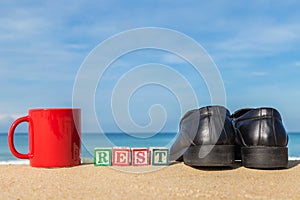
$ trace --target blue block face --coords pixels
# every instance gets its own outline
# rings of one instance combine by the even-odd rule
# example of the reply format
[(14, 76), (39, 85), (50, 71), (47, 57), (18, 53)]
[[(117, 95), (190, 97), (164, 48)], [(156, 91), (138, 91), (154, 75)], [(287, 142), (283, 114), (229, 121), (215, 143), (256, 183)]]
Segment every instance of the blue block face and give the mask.
[(155, 166), (157, 166), (168, 165), (169, 155), (169, 153), (168, 148), (152, 147), (150, 148), (151, 154), (151, 164)]
[(110, 148), (96, 148), (94, 151), (94, 165), (97, 166), (110, 166), (113, 164), (111, 163), (112, 157), (112, 149)]

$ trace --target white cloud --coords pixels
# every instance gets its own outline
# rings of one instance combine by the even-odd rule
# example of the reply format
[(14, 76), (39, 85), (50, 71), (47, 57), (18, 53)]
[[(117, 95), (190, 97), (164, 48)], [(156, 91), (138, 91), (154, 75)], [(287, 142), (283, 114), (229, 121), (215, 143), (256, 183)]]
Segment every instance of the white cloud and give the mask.
[[(14, 120), (15, 120), (20, 117), (25, 116), (24, 114), (0, 114), (0, 133), (7, 132), (8, 132), (9, 129)], [(17, 130), (20, 131), (26, 131), (26, 127), (25, 129), (24, 126), (22, 126)]]
[(163, 61), (168, 63), (171, 64), (182, 64), (187, 62), (183, 59), (175, 55), (171, 54), (167, 54), (165, 55), (164, 55), (162, 59)]
[(241, 24), (240, 28), (236, 34), (232, 38), (228, 38), (221, 42), (217, 44), (216, 48), (225, 52), (232, 57), (247, 56), (245, 57), (259, 56), (270, 55), (280, 53), (295, 47), (295, 43), (299, 43), (300, 35), (300, 23), (280, 24), (266, 24), (262, 23), (260, 24), (247, 24), (246, 26)]
[(16, 119), (22, 116), (24, 116), (24, 114), (0, 114), (0, 120), (12, 119)]

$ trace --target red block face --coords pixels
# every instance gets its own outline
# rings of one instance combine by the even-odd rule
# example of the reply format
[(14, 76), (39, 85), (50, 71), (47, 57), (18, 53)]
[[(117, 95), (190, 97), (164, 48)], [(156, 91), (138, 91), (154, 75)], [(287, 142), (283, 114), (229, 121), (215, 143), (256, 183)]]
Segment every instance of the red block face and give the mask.
[(113, 157), (112, 164), (112, 165), (117, 166), (129, 166), (131, 161), (130, 148), (113, 148), (113, 154), (112, 159)]
[(149, 152), (148, 148), (132, 148), (132, 165), (135, 166), (140, 166), (149, 165)]

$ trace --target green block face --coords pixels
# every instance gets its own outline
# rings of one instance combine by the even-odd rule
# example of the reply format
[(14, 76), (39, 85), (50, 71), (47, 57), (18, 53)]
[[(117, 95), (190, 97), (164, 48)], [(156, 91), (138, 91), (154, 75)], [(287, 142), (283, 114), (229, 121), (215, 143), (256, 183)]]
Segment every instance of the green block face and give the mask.
[(112, 164), (111, 165), (112, 155), (112, 149), (110, 148), (96, 148), (94, 151), (94, 165), (97, 166), (111, 166)]

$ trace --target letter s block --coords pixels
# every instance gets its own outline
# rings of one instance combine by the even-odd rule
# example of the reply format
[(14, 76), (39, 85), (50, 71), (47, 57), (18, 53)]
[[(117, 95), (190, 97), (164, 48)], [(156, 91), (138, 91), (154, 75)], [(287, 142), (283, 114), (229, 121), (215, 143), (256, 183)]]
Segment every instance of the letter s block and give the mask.
[(142, 166), (149, 165), (149, 152), (148, 148), (131, 148), (132, 158), (132, 165), (135, 166)]
[(128, 147), (115, 147), (113, 148), (112, 157), (112, 165), (115, 166), (129, 166), (131, 162), (131, 155), (130, 148)]
[(111, 165), (112, 153), (112, 149), (110, 148), (95, 148), (94, 151), (94, 165), (97, 166), (111, 166), (112, 164)]
[(169, 152), (168, 148), (162, 147), (150, 147), (151, 157), (151, 164), (155, 166), (169, 165), (168, 164), (169, 156)]

